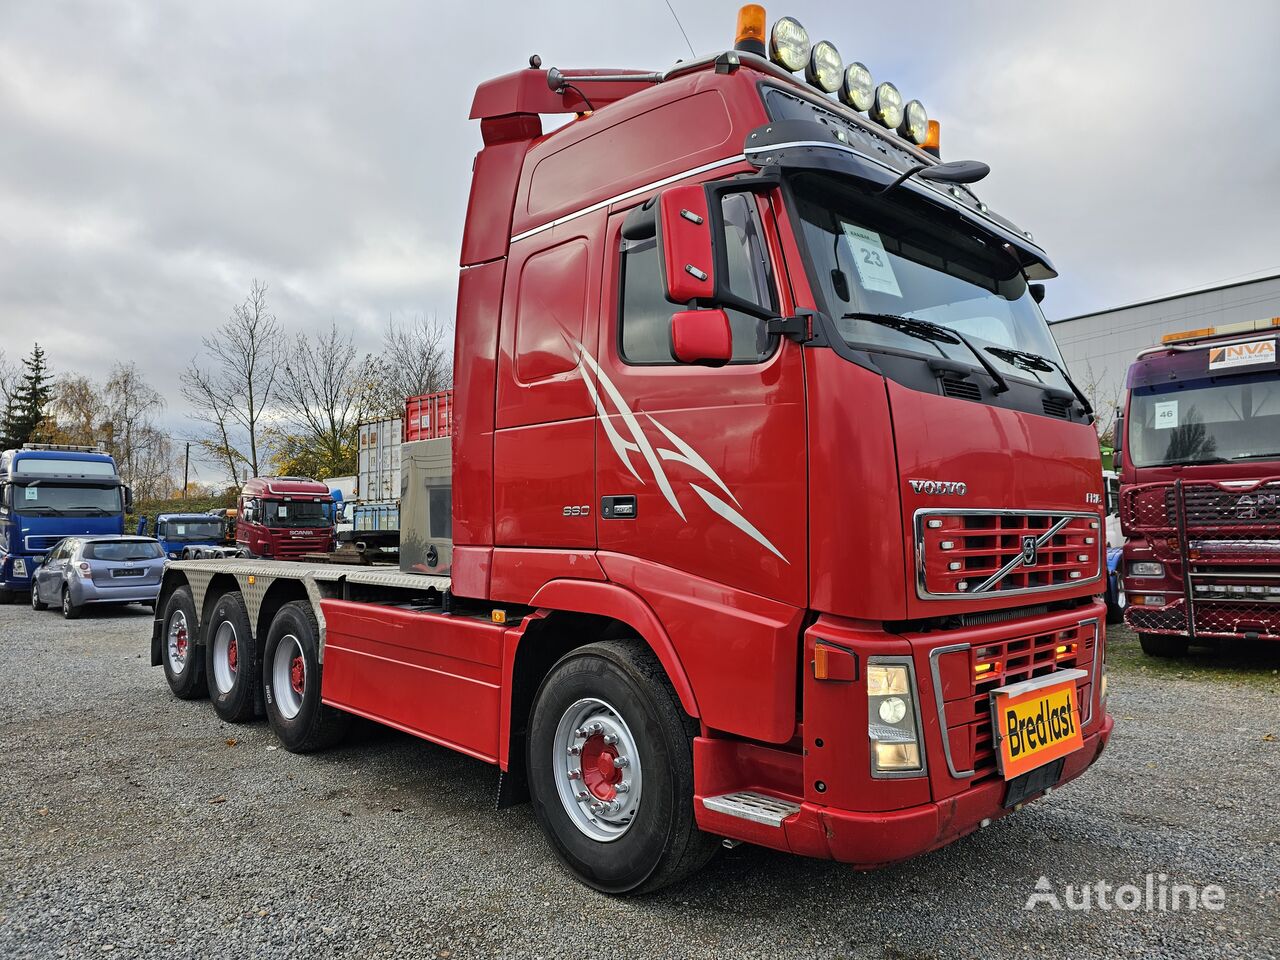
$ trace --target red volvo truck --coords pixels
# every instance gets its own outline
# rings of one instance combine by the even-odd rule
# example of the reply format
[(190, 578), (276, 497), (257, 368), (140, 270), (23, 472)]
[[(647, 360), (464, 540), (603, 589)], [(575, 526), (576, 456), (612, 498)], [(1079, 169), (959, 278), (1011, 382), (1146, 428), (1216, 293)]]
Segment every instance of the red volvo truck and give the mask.
[[(762, 9), (744, 7), (737, 48), (658, 72), (523, 69), (481, 84), (471, 107), (484, 143), (475, 161), (459, 277), (451, 438), (404, 448), (404, 533), (422, 538), (400, 555), (403, 571), (230, 561), (169, 564), (151, 651), (178, 697), (210, 692), (223, 718), (252, 718), (256, 699), (288, 749), (315, 750), (334, 742), (354, 713), (498, 766), (500, 805), (529, 798), (555, 852), (584, 882), (607, 892), (651, 890), (692, 873), (719, 844), (743, 841), (871, 868), (949, 844), (1079, 775), (1099, 757), (1113, 727), (1105, 704), (1102, 471), (1088, 404), (1069, 381), (1037, 304), (1053, 266), (1031, 235), (989, 209), (969, 185), (987, 171), (977, 162), (940, 163), (924, 109), (783, 17), (766, 37)], [(544, 133), (541, 116), (568, 114), (570, 122)], [(226, 670), (230, 640), (237, 639), (238, 673)]]
[(284, 560), (298, 558), (305, 554), (331, 551), (334, 547), (335, 530), (332, 507), (333, 500), (328, 485), (312, 479), (287, 477), (254, 477), (246, 481), (240, 495), (236, 532), (237, 546), (251, 557)]
[(1277, 357), (1280, 317), (1168, 334), (1161, 345), (1144, 351), (1130, 368), (1121, 429), (1121, 519), (1128, 540), (1124, 548), (1124, 573), (1128, 607), (1125, 618), (1150, 656), (1184, 655), (1190, 642), (1211, 642), (1235, 638), (1280, 640), (1280, 364)]

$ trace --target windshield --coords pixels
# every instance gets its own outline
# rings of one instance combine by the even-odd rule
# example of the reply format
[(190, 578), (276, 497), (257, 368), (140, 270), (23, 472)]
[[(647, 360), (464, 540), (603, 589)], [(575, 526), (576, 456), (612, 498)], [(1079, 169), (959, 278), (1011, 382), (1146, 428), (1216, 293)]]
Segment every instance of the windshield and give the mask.
[(28, 515), (112, 515), (121, 513), (122, 508), (120, 487), (86, 487), (61, 485), (44, 481), (25, 484), (16, 484), (12, 493), (12, 508), (16, 513)]
[(112, 561), (117, 562), (156, 559), (164, 556), (159, 543), (148, 540), (137, 540), (135, 541), (86, 542), (82, 549), (82, 559), (89, 560)]
[(1128, 430), (1129, 456), (1137, 467), (1273, 459), (1280, 460), (1280, 376), (1273, 372), (1246, 376), (1212, 377), (1134, 389), (1130, 403)]
[(297, 502), (263, 501), (264, 514), (263, 523), (269, 527), (325, 527), (330, 526), (328, 511), (329, 504), (321, 502)]
[(221, 522), (213, 518), (197, 520), (167, 520), (158, 525), (157, 535), (167, 540), (187, 542), (207, 542), (220, 540), (223, 535), (223, 526)]
[(923, 320), (962, 333), (1002, 374), (1063, 389), (1069, 386), (1053, 364), (1062, 365), (1061, 357), (1021, 269), (994, 238), (984, 236), (976, 227), (963, 232), (927, 216), (919, 201), (903, 191), (889, 200), (876, 199), (852, 182), (825, 174), (796, 174), (793, 183), (800, 225), (813, 265), (820, 297), (846, 343), (863, 348), (941, 355), (973, 365), (977, 360), (964, 344), (926, 338), (849, 314), (880, 314)]

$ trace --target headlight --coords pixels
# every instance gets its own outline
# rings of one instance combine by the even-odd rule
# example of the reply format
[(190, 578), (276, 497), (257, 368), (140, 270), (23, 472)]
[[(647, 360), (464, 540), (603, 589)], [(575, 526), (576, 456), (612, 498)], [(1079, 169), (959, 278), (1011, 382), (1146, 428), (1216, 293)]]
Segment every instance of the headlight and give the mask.
[(25, 560), (20, 558), (13, 561), (13, 574), (16, 576), (25, 577), (27, 573)]
[(1139, 604), (1145, 606), (1162, 607), (1166, 605), (1166, 599), (1164, 595), (1142, 595), (1137, 598)]
[(774, 25), (770, 33), (769, 54), (771, 60), (791, 72), (797, 72), (805, 68), (810, 58), (810, 41), (806, 30), (798, 21), (790, 17), (781, 17)]
[(883, 126), (894, 131), (902, 125), (904, 112), (902, 95), (892, 83), (882, 82), (876, 87), (870, 116)]
[(1101, 669), (1100, 686), (1099, 697), (1100, 703), (1105, 705), (1108, 689), (1108, 678), (1105, 663)]
[(875, 89), (871, 73), (865, 65), (859, 62), (854, 62), (845, 69), (839, 97), (845, 104), (858, 111), (865, 112), (873, 106)]
[(841, 56), (835, 46), (828, 41), (820, 41), (814, 45), (806, 66), (806, 81), (827, 93), (832, 93), (839, 89), (843, 76), (843, 64)]
[(915, 702), (916, 693), (910, 665), (899, 658), (887, 658), (901, 662), (878, 662), (874, 657), (869, 659), (866, 672), (868, 699), (868, 735), (872, 761), (872, 775), (897, 775), (923, 772), (922, 755)]
[(1164, 568), (1161, 562), (1146, 561), (1130, 562), (1129, 569), (1129, 576), (1139, 578), (1156, 578), (1164, 576)]
[(900, 135), (913, 143), (920, 145), (924, 143), (928, 136), (929, 126), (927, 113), (922, 103), (918, 100), (912, 100), (907, 103), (904, 109), (904, 118), (899, 129)]

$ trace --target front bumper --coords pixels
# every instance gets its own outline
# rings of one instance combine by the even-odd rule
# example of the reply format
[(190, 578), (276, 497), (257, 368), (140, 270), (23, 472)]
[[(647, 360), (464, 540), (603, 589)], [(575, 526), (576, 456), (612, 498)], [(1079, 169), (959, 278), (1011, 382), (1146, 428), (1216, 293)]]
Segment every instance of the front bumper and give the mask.
[[(864, 869), (896, 863), (939, 848), (976, 831), (1014, 811), (1003, 807), (1005, 781), (989, 780), (940, 802), (930, 802), (906, 809), (880, 813), (854, 812), (804, 803), (800, 812), (783, 825), (793, 852), (828, 858)], [(1058, 787), (1078, 777), (1099, 758), (1113, 731), (1113, 718), (1107, 714), (1099, 731), (1085, 738), (1082, 747), (1066, 757)]]

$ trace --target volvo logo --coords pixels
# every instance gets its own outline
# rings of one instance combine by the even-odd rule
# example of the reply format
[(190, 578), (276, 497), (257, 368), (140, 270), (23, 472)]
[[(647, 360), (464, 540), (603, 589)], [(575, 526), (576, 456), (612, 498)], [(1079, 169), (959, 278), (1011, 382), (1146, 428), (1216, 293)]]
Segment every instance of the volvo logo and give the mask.
[(916, 494), (936, 495), (947, 495), (964, 496), (968, 490), (965, 482), (916, 479), (909, 479), (908, 483)]
[(1024, 566), (1035, 566), (1038, 561), (1038, 542), (1036, 536), (1024, 536), (1021, 541), (1022, 553), (1022, 561)]

